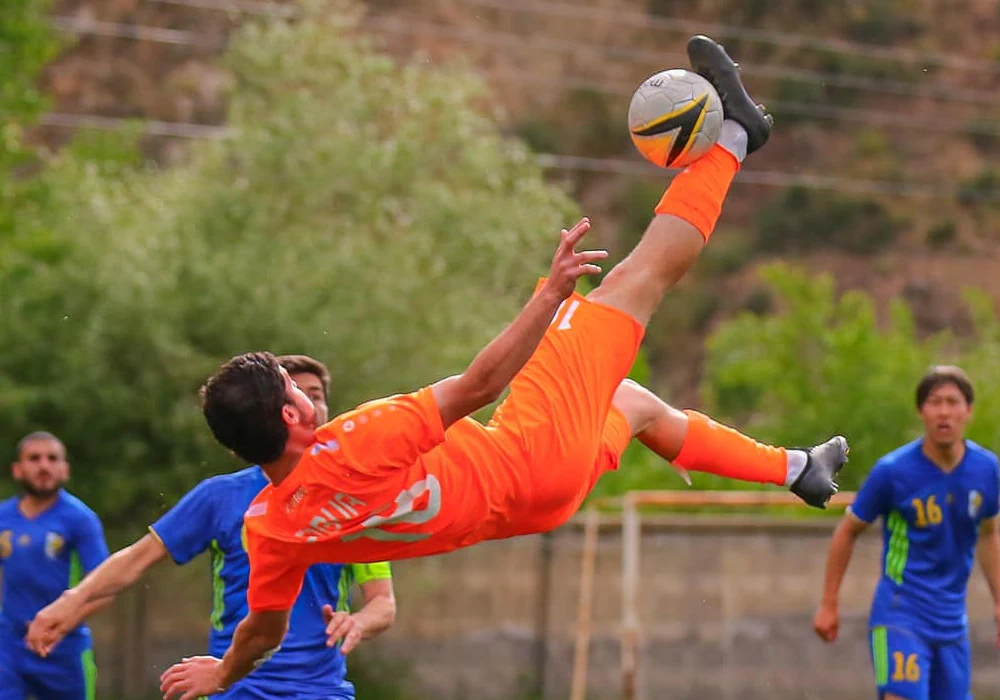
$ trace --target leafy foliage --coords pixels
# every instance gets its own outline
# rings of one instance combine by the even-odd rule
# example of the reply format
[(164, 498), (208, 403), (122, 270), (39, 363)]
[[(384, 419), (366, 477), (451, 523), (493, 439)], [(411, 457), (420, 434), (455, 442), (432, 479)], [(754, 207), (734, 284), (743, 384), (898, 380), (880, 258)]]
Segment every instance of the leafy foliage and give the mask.
[(236, 77), (228, 137), (193, 147), (188, 163), (163, 171), (138, 166), (126, 149), (88, 142), (61, 154), (31, 185), (33, 193), (12, 215), (14, 241), (0, 260), (0, 292), (6, 311), (0, 319), (0, 423), (0, 452), (10, 454), (16, 439), (31, 429), (47, 428), (64, 437), (76, 468), (73, 488), (104, 515), (136, 518), (169, 503), (198, 478), (236, 465), (211, 440), (197, 408), (197, 388), (213, 367), (234, 354), (251, 349), (309, 353), (329, 363), (334, 377), (332, 409), (344, 409), (372, 396), (410, 390), (464, 367), (476, 351), (510, 319), (530, 292), (533, 275), (543, 273), (560, 229), (575, 212), (564, 194), (548, 186), (522, 146), (502, 139), (490, 116), (478, 108), (484, 88), (464, 71), (396, 66), (351, 33), (352, 19), (339, 17), (243, 26), (232, 41), (226, 60)]
[(800, 253), (819, 248), (832, 248), (858, 254), (869, 254), (886, 248), (906, 226), (906, 222), (893, 215), (878, 200), (853, 197), (799, 187), (791, 187), (780, 196), (760, 209), (756, 217), (759, 249), (767, 252)]
[(930, 365), (953, 361), (968, 370), (977, 387), (976, 415), (969, 436), (988, 445), (995, 444), (1000, 428), (1000, 385), (993, 370), (1000, 359), (1000, 327), (989, 299), (972, 291), (965, 296), (976, 327), (976, 342), (965, 345), (944, 333), (930, 338), (918, 338), (911, 313), (902, 302), (893, 303), (885, 323), (879, 323), (870, 296), (851, 291), (837, 297), (830, 276), (815, 276), (778, 265), (763, 269), (762, 276), (775, 295), (781, 313), (764, 318), (748, 313), (721, 325), (709, 341), (703, 389), (705, 403), (722, 420), (738, 424), (760, 439), (783, 445), (812, 445), (834, 434), (845, 434), (851, 443), (851, 463), (843, 475), (843, 486), (856, 489), (873, 463), (885, 453), (920, 434), (913, 393), (920, 376)]

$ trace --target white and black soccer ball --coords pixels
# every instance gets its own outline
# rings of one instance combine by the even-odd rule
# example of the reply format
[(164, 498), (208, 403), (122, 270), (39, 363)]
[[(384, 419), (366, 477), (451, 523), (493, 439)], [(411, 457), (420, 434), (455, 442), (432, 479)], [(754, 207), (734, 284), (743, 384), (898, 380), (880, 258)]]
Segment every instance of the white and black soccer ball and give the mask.
[(635, 92), (629, 105), (628, 120), (631, 139), (640, 153), (653, 164), (666, 168), (682, 167), (696, 160), (707, 152), (718, 139), (723, 120), (723, 109), (720, 97), (709, 81), (696, 73), (683, 69), (672, 69), (657, 73), (642, 82)]

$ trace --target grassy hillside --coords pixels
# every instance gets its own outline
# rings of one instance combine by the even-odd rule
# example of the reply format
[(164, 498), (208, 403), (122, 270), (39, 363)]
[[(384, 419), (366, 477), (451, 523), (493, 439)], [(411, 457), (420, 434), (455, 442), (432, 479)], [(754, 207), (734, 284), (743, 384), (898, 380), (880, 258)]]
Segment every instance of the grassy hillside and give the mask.
[[(511, 134), (525, 139), (540, 152), (602, 159), (597, 169), (618, 168), (620, 159), (637, 162), (623, 125), (628, 98), (637, 82), (658, 69), (682, 65), (684, 41), (695, 29), (720, 36), (740, 63), (753, 90), (773, 108), (778, 124), (772, 144), (746, 164), (747, 176), (766, 179), (768, 184), (736, 183), (713, 245), (696, 271), (669, 300), (650, 329), (648, 344), (656, 384), (682, 401), (695, 401), (702, 336), (722, 319), (743, 308), (765, 313), (774, 305), (755, 277), (754, 268), (776, 258), (797, 260), (814, 269), (833, 272), (842, 288), (866, 288), (883, 306), (890, 297), (904, 297), (913, 307), (922, 332), (968, 329), (958, 298), (962, 285), (976, 285), (1000, 296), (1000, 282), (991, 269), (998, 245), (1000, 170), (994, 164), (1000, 149), (1000, 12), (987, 0), (877, 0), (828, 3), (815, 0), (537, 0), (371, 0), (362, 28), (399, 60), (466, 61), (480, 69), (494, 96), (485, 107), (496, 111)], [(191, 0), (57, 0), (55, 15), (177, 30), (173, 44), (81, 34), (46, 73), (45, 81), (59, 111), (215, 124), (224, 124), (228, 76), (216, 63), (219, 47), (240, 15), (200, 8)], [(668, 178), (566, 168), (553, 171), (593, 218), (602, 241), (620, 255), (636, 240)], [(185, 157), (183, 139), (149, 138), (145, 145), (151, 155), (168, 161)], [(58, 145), (66, 131), (45, 129), (38, 136)]]

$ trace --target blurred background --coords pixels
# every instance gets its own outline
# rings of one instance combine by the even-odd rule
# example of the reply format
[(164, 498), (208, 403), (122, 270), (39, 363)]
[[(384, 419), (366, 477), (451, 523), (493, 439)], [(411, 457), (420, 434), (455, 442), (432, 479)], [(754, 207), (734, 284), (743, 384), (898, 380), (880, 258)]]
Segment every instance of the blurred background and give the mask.
[[(413, 389), (459, 369), (515, 314), (548, 264), (558, 229), (583, 212), (594, 220), (593, 241), (620, 258), (638, 240), (671, 174), (645, 165), (630, 144), (625, 119), (630, 93), (650, 73), (686, 64), (683, 45), (693, 32), (712, 34), (739, 61), (751, 91), (776, 114), (775, 137), (737, 177), (713, 244), (652, 321), (634, 374), (676, 405), (697, 407), (769, 441), (804, 446), (843, 432), (853, 443), (843, 488), (856, 489), (876, 457), (919, 433), (912, 392), (924, 368), (937, 361), (961, 364), (977, 384), (977, 409), (970, 436), (995, 450), (1000, 436), (1000, 329), (995, 310), (1000, 212), (1000, 9), (987, 0), (378, 0), (350, 3), (230, 0), (2, 0), (0, 20), (0, 454), (13, 459), (15, 442), (31, 430), (48, 429), (64, 439), (74, 471), (70, 489), (101, 514), (112, 550), (131, 541), (202, 477), (242, 467), (213, 443), (197, 408), (197, 388), (218, 363), (250, 348), (311, 355), (331, 366), (333, 414), (374, 396)], [(824, 647), (810, 629), (833, 517), (735, 512), (644, 513), (641, 551), (639, 688), (647, 698), (863, 698), (872, 691), (864, 620), (878, 569), (879, 537), (866, 536), (846, 581), (841, 641)], [(582, 530), (576, 521), (553, 533), (395, 565), (398, 623), (349, 660), (360, 698), (568, 698), (581, 577)], [(158, 676), (172, 660), (204, 650), (211, 597), (208, 560), (180, 569), (167, 565), (94, 621), (102, 698), (154, 697)], [(621, 518), (613, 507), (603, 514), (596, 552), (588, 698), (620, 698)], [(970, 598), (977, 698), (1000, 688), (991, 605), (977, 572)], [(684, 486), (663, 464), (634, 447), (621, 470), (600, 482), (597, 497)], [(722, 480), (695, 475), (694, 489), (733, 488)], [(17, 492), (5, 478), (0, 497)]]

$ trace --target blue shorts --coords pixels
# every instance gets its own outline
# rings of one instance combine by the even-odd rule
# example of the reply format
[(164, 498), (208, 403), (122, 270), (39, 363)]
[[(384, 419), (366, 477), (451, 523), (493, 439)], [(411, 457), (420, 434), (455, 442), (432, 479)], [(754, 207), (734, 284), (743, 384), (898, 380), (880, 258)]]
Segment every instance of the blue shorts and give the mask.
[(972, 700), (971, 689), (971, 664), (970, 645), (967, 637), (947, 643), (931, 642), (904, 628), (895, 626), (874, 626), (871, 631), (870, 645), (879, 699), (891, 694), (907, 700)]
[(256, 681), (251, 677), (235, 684), (225, 692), (210, 696), (209, 700), (273, 700), (277, 698), (286, 698), (290, 700), (355, 700), (353, 687), (348, 684), (348, 688), (329, 691), (325, 690), (313, 691), (305, 691), (291, 683), (271, 680), (263, 681)]
[(93, 700), (96, 696), (96, 682), (97, 672), (92, 649), (88, 638), (84, 643), (74, 643), (70, 640), (64, 640), (49, 657), (43, 659), (26, 647), (22, 639), (6, 635), (0, 635), (0, 700), (26, 700), (29, 696), (39, 700)]

